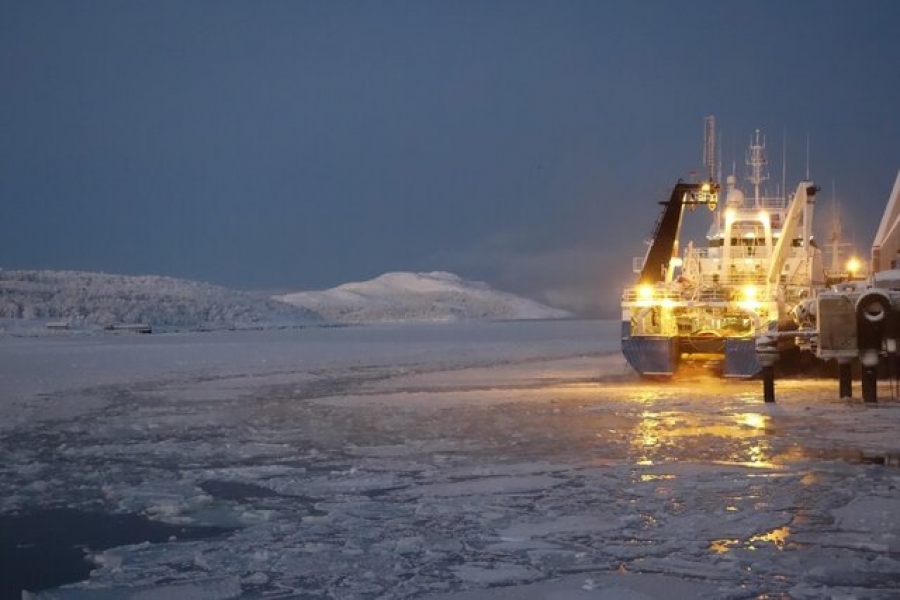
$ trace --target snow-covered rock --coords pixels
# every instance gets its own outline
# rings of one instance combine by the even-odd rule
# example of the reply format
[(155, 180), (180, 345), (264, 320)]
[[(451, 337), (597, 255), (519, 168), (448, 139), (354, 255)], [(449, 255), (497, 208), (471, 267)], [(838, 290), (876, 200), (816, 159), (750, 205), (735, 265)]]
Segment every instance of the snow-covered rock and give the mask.
[(541, 304), (532, 300), (492, 289), (486, 283), (463, 280), (456, 275), (444, 272), (416, 273), (392, 272), (368, 281), (349, 283), (324, 291), (309, 291), (276, 296), (275, 299), (313, 311), (332, 321), (343, 323), (441, 321), (532, 319), (549, 319), (570, 317), (570, 313)]
[(189, 329), (318, 324), (322, 320), (311, 311), (247, 293), (198, 282), (154, 275), (132, 276), (89, 272), (34, 270), (0, 270), (0, 315), (9, 330), (18, 330), (24, 322), (45, 323), (55, 327), (106, 327), (140, 323), (155, 327), (168, 327)]

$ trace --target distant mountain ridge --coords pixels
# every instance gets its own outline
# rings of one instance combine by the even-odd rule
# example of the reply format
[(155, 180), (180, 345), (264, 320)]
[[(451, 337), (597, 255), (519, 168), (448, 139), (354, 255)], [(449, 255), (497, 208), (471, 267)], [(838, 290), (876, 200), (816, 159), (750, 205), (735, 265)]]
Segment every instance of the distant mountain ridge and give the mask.
[(91, 272), (40, 270), (0, 270), (0, 331), (32, 331), (50, 323), (76, 329), (112, 327), (143, 323), (154, 329), (212, 329), (284, 327), (332, 324), (444, 322), (475, 320), (548, 319), (571, 317), (569, 313), (511, 294), (494, 290), (484, 283), (464, 280), (456, 275), (444, 272), (418, 273), (400, 272), (388, 273), (369, 281), (348, 283), (329, 290), (292, 293), (269, 297), (194, 281), (154, 275), (136, 276)]
[(199, 282), (155, 275), (134, 276), (91, 272), (36, 270), (0, 270), (0, 318), (29, 320), (60, 321), (78, 327), (105, 327), (120, 324), (143, 323), (156, 327), (189, 328), (231, 328), (285, 325), (308, 325), (321, 323), (322, 319), (311, 311), (247, 293)]
[(532, 300), (493, 289), (483, 282), (467, 281), (452, 273), (437, 271), (426, 273), (398, 272), (387, 273), (368, 281), (347, 283), (328, 290), (299, 292), (275, 296), (275, 299), (316, 312), (326, 319), (339, 323), (414, 322), (477, 320), (551, 319), (572, 317), (571, 313), (544, 305)]

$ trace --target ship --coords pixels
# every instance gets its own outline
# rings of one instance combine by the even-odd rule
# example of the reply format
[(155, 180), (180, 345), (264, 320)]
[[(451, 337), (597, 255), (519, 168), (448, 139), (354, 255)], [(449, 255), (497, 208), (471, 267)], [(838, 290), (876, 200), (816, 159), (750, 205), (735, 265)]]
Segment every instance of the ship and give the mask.
[[(687, 364), (699, 365), (723, 377), (749, 378), (762, 371), (755, 344), (758, 337), (768, 332), (787, 332), (798, 328), (798, 322), (825, 282), (822, 254), (813, 237), (813, 220), (817, 187), (811, 180), (800, 181), (793, 193), (766, 194), (762, 185), (768, 178), (764, 136), (758, 130), (751, 137), (746, 161), (751, 191), (746, 194), (738, 187), (736, 174), (727, 175), (724, 191), (715, 178), (715, 119), (707, 116), (705, 158), (710, 178), (698, 182), (677, 181), (663, 207), (645, 255), (634, 260), (635, 282), (622, 292), (621, 352), (631, 367), (643, 376), (673, 376)], [(686, 212), (709, 215), (711, 223), (702, 244), (681, 240)], [(778, 353), (783, 356), (810, 351), (788, 335), (779, 335)]]
[(851, 254), (845, 266), (841, 267), (840, 248), (847, 245), (841, 241), (839, 221), (835, 215), (830, 239), (832, 247), (831, 265), (826, 271), (830, 279), (828, 288), (818, 291), (814, 303), (803, 305), (806, 315), (797, 331), (779, 331), (760, 336), (757, 340), (757, 351), (763, 365), (762, 374), (764, 402), (774, 402), (775, 367), (783, 360), (778, 348), (784, 339), (805, 340), (809, 348), (813, 349), (817, 359), (836, 366), (839, 383), (839, 396), (843, 399), (853, 398), (853, 372), (859, 372), (863, 401), (877, 402), (879, 379), (887, 377), (892, 381), (891, 394), (895, 394), (897, 381), (900, 376), (900, 172), (898, 174), (871, 247), (868, 265)]

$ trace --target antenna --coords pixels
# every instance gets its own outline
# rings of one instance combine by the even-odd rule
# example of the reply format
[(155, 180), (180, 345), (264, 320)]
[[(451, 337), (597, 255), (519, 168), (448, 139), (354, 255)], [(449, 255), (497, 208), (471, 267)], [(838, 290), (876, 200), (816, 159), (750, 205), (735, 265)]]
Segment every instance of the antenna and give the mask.
[(782, 161), (782, 181), (781, 186), (783, 195), (786, 199), (787, 194), (786, 181), (786, 137), (787, 134), (785, 125), (783, 132), (783, 138)]
[(806, 181), (810, 181), (810, 158), (809, 160), (810, 152), (810, 140), (809, 133), (807, 133), (806, 146)]
[(852, 248), (853, 244), (849, 242), (844, 241), (836, 200), (835, 187), (835, 183), (832, 179), (832, 223), (829, 238), (829, 244), (831, 255), (831, 262), (830, 267), (831, 271), (837, 273), (841, 271), (841, 254), (843, 248)]
[(710, 179), (714, 179), (716, 175), (716, 121), (715, 116), (711, 115), (704, 118), (704, 165), (708, 170)]
[(722, 166), (723, 162), (722, 153), (722, 135), (723, 134), (719, 133), (718, 138), (718, 147), (717, 168), (716, 181), (721, 182), (722, 180)]
[(769, 179), (768, 175), (765, 171), (765, 166), (767, 162), (764, 151), (765, 149), (765, 139), (760, 140), (760, 131), (758, 128), (755, 132), (755, 139), (751, 139), (747, 164), (750, 168), (750, 174), (747, 178), (754, 187), (755, 195), (755, 206), (760, 207), (760, 198), (759, 187), (762, 182)]

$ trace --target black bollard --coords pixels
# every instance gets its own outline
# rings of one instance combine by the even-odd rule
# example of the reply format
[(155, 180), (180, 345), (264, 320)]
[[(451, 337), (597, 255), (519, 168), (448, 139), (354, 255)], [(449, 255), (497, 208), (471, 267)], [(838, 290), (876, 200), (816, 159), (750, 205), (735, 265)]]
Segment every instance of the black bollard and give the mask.
[(774, 381), (774, 366), (771, 365), (762, 367), (763, 390), (764, 394), (764, 402), (769, 403), (775, 402)]
[(840, 398), (852, 398), (852, 366), (850, 362), (839, 362), (839, 392)]
[(864, 365), (862, 369), (862, 375), (861, 379), (862, 387), (862, 394), (864, 402), (869, 403), (877, 402), (877, 366), (866, 366)]

